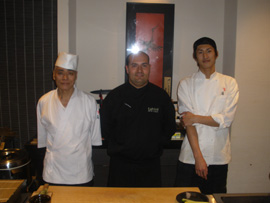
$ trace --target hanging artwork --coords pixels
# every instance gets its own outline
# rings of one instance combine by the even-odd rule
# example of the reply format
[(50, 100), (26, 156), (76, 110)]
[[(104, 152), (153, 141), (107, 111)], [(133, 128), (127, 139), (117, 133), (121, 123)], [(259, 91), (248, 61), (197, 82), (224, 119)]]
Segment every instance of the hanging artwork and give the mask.
[(172, 79), (173, 55), (173, 44), (174, 22), (174, 4), (161, 4), (139, 3), (127, 3), (126, 37), (126, 56), (133, 52), (142, 51), (146, 52), (150, 56), (151, 71), (149, 79), (150, 82), (166, 90), (166, 91), (171, 97)]

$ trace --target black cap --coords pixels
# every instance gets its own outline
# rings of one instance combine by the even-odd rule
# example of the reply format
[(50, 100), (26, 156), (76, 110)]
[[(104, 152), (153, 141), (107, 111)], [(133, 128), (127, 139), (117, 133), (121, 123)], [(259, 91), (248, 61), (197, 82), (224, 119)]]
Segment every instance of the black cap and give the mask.
[(212, 46), (215, 50), (216, 56), (217, 54), (217, 49), (215, 41), (212, 39), (207, 37), (203, 37), (194, 42), (193, 47), (193, 55), (195, 59), (196, 57), (196, 51), (198, 46), (204, 44), (208, 44)]

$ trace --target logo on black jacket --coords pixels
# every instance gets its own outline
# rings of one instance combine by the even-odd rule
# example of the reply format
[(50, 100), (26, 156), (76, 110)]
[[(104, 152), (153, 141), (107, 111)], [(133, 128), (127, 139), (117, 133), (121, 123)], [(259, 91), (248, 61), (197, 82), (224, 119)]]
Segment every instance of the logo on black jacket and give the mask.
[(158, 113), (159, 112), (159, 108), (149, 107), (148, 108), (148, 112), (154, 113)]

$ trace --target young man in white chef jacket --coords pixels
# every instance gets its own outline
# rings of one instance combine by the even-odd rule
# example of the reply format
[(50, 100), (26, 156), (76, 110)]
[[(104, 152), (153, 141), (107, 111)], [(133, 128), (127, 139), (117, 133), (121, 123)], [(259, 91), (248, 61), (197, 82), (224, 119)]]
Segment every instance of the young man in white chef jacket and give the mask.
[(63, 52), (58, 55), (53, 73), (53, 79), (56, 83), (57, 89), (51, 91), (42, 96), (39, 100), (37, 106), (38, 145), (38, 148), (46, 147), (46, 152), (44, 160), (43, 178), (45, 182), (58, 185), (69, 185), (92, 186), (93, 180), (92, 145), (102, 145), (100, 126), (100, 121), (97, 104), (95, 100), (91, 95), (76, 88), (75, 84), (77, 77), (78, 56)]
[(228, 165), (231, 159), (231, 145), (229, 132), (229, 128), (233, 121), (236, 110), (239, 94), (238, 84), (234, 78), (219, 73), (215, 71), (215, 63), (218, 56), (218, 53), (215, 41), (206, 37), (196, 40), (193, 46), (194, 51), (193, 56), (199, 68), (197, 72), (190, 76), (180, 81), (178, 89), (178, 98), (179, 112), (181, 116), (181, 122), (186, 128), (187, 135), (184, 140), (182, 145), (177, 168), (176, 186), (181, 187), (199, 187), (202, 193), (208, 194), (217, 193), (226, 193), (226, 188)]

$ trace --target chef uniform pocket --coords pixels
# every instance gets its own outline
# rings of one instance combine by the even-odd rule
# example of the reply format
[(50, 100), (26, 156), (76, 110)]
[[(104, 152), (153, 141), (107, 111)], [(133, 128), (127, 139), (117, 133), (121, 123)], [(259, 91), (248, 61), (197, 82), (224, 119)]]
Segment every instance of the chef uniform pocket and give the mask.
[(214, 114), (221, 113), (224, 109), (226, 107), (226, 103), (227, 97), (226, 95), (219, 95), (216, 99), (212, 107), (212, 112), (211, 110), (212, 114)]

